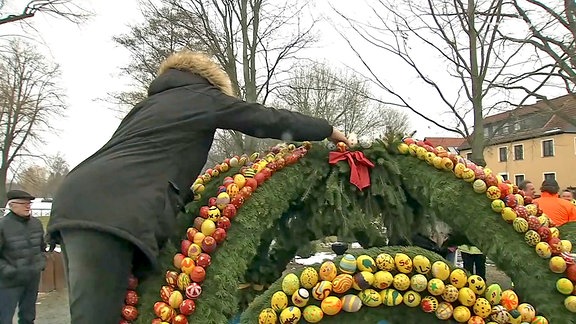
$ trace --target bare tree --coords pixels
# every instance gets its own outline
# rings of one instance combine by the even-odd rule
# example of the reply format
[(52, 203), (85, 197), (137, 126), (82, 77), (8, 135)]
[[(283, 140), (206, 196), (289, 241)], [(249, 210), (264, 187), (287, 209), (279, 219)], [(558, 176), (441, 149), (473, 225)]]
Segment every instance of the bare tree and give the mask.
[(121, 45), (130, 52), (131, 60), (127, 66), (121, 68), (121, 75), (128, 77), (132, 82), (130, 89), (122, 92), (110, 93), (109, 95), (114, 103), (119, 105), (119, 112), (122, 113), (131, 108), (147, 96), (147, 90), (149, 85), (157, 75), (158, 67), (161, 62), (172, 53), (181, 49), (206, 50), (191, 31), (200, 23), (167, 7), (157, 8), (144, 3), (141, 11), (144, 17), (144, 22), (130, 26), (129, 32), (113, 38), (115, 42)]
[(555, 106), (546, 94), (562, 92), (574, 95), (576, 88), (576, 4), (573, 0), (555, 1), (521, 0), (511, 1), (518, 18), (525, 24), (524, 33), (502, 33), (503, 38), (514, 43), (530, 45), (534, 50), (531, 57), (532, 65), (521, 73), (511, 75), (508, 81), (502, 87), (509, 89), (520, 89), (525, 95), (519, 104), (523, 104), (528, 98), (535, 97), (545, 103), (549, 110), (570, 123), (576, 127), (576, 118), (566, 112), (560, 107)]
[[(0, 170), (0, 183), (6, 184), (8, 171), (15, 160), (24, 158), (28, 159), (38, 156), (29, 150), (33, 144), (42, 142), (42, 133), (48, 129), (51, 117), (59, 115), (63, 112), (65, 108), (63, 91), (58, 87), (57, 82), (60, 75), (59, 66), (50, 63), (29, 44), (14, 39), (6, 46), (5, 50), (0, 52)], [(3, 184), (0, 188), (0, 204), (4, 204), (6, 188)]]
[[(294, 62), (297, 53), (316, 40), (313, 33), (314, 21), (303, 23), (308, 1), (228, 0), (203, 1), (199, 0), (161, 0), (162, 7), (157, 7), (155, 11), (156, 16), (166, 18), (166, 12), (160, 8), (169, 8), (169, 12), (176, 13), (181, 19), (174, 21), (175, 25), (187, 30), (223, 67), (232, 80), (233, 87), (237, 94), (248, 102), (257, 102), (265, 103), (277, 86), (283, 82), (282, 78)], [(240, 153), (257, 151), (263, 142), (236, 132), (218, 132), (215, 141), (216, 147), (220, 141), (232, 141), (235, 153)], [(154, 7), (150, 1), (148, 7)]]
[[(505, 47), (498, 31), (507, 19), (515, 17), (505, 12), (510, 10), (502, 0), (454, 0), (411, 0), (402, 2), (381, 0), (368, 7), (374, 16), (370, 19), (354, 19), (346, 13), (336, 10), (340, 17), (344, 18), (357, 37), (342, 34), (368, 72), (369, 76), (378, 87), (390, 95), (390, 99), (381, 102), (398, 107), (407, 108), (422, 118), (442, 129), (455, 133), (468, 140), (472, 148), (472, 158), (476, 163), (485, 164), (483, 153), (485, 142), (483, 127), (483, 117), (493, 109), (502, 109), (504, 100), (498, 99), (499, 89), (494, 87), (503, 77), (506, 70), (519, 63), (517, 54), (522, 48), (522, 44), (515, 47)], [(377, 69), (378, 65), (369, 63), (366, 53), (358, 52), (354, 38), (358, 38), (384, 54), (388, 53), (394, 56), (408, 68), (407, 72), (412, 72), (416, 80), (408, 90), (403, 92), (394, 88)], [(417, 105), (409, 97), (416, 92), (433, 95), (452, 117), (452, 121), (448, 124), (439, 120), (438, 114), (431, 113), (428, 107), (433, 100), (427, 100), (426, 105)], [(446, 65), (446, 73), (434, 69), (438, 64)], [(430, 62), (439, 58), (437, 65)]]
[(62, 155), (59, 153), (55, 155), (48, 158), (47, 173), (46, 184), (45, 189), (45, 193), (44, 197), (53, 197), (56, 192), (61, 184), (63, 180), (69, 171), (69, 166), (67, 162)]
[(366, 80), (353, 73), (336, 71), (324, 64), (314, 63), (296, 69), (287, 86), (279, 88), (278, 99), (284, 106), (308, 115), (324, 118), (346, 133), (354, 133), (359, 136), (380, 134), (389, 129), (393, 132), (405, 132), (408, 125), (407, 115), (394, 110), (387, 109), (380, 103), (376, 103), (368, 98), (373, 97)]
[(21, 172), (17, 176), (17, 181), (20, 187), (24, 190), (37, 197), (44, 197), (46, 192), (47, 179), (48, 173), (45, 167), (33, 165), (28, 167)]
[[(31, 0), (20, 13), (7, 15), (6, 17), (0, 19), (0, 25), (3, 24), (15, 22), (34, 17), (36, 13), (43, 13), (58, 17), (62, 17), (76, 23), (82, 22), (89, 16), (88, 12), (80, 7), (71, 0)], [(1, 9), (5, 0), (1, 0), (0, 4)]]

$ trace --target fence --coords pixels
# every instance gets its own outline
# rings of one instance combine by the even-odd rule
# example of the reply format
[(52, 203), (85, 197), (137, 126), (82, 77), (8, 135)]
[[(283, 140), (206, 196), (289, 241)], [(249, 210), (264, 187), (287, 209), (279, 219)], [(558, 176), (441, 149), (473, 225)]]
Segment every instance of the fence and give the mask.
[(64, 265), (62, 253), (54, 251), (47, 254), (47, 263), (45, 268), (41, 275), (41, 278), (39, 291), (44, 293), (49, 292), (56, 290), (61, 290), (66, 288), (66, 283)]

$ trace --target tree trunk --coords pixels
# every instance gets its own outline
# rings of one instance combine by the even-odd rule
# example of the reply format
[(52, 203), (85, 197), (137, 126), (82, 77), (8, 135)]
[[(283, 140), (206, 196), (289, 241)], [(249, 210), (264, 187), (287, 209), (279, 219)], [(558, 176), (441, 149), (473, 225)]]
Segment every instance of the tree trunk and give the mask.
[(2, 167), (1, 169), (0, 167), (0, 183), (3, 185), (0, 185), (0, 207), (3, 208), (5, 207), (7, 201), (6, 197), (7, 189), (7, 171), (8, 171), (6, 167)]
[(478, 165), (485, 166), (486, 164), (484, 157), (484, 126), (482, 112), (483, 108), (482, 101), (482, 77), (480, 76), (478, 64), (477, 37), (477, 32), (475, 29), (475, 0), (468, 0), (468, 17), (469, 29), (468, 31), (470, 47), (471, 86), (472, 98), (472, 105), (474, 120), (474, 128), (473, 137), (471, 141), (472, 155), (472, 161)]

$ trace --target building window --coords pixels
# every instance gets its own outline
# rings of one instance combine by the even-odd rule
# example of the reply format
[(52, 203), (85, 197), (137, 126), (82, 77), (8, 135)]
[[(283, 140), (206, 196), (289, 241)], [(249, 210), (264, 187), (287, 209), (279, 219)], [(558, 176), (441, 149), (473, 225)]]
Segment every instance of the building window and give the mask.
[(523, 160), (524, 157), (523, 146), (522, 144), (518, 145), (514, 145), (514, 160)]
[(505, 181), (509, 179), (509, 177), (508, 173), (500, 173), (499, 175), (501, 176), (504, 181)]
[(515, 184), (518, 185), (524, 181), (525, 179), (525, 175), (523, 174), (516, 174), (515, 177)]
[(552, 139), (548, 140), (546, 140), (542, 141), (542, 156), (545, 157), (549, 157), (554, 156), (554, 143)]
[(547, 172), (549, 173), (544, 173), (543, 176), (544, 176), (544, 180), (555, 180), (556, 178), (556, 173), (554, 172)]
[(466, 158), (467, 160), (471, 160), (472, 158), (472, 154), (473, 153), (470, 152), (466, 153)]
[(507, 160), (507, 147), (500, 147), (499, 150), (499, 161), (502, 162), (506, 162)]

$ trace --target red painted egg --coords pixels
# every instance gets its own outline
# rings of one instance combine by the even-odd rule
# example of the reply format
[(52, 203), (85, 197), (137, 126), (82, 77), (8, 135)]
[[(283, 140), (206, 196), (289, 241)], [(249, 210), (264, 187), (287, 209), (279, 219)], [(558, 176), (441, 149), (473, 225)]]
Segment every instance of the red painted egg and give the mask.
[(190, 299), (185, 299), (181, 304), (179, 308), (180, 313), (186, 316), (190, 315), (190, 314), (194, 313), (196, 306), (194, 300)]
[(136, 306), (138, 302), (139, 299), (137, 294), (136, 291), (132, 290), (128, 290), (126, 293), (125, 299), (125, 303), (130, 306)]
[(138, 316), (138, 311), (134, 306), (126, 305), (122, 307), (122, 314), (123, 318), (129, 321), (135, 321)]
[(195, 282), (193, 282), (187, 287), (185, 292), (187, 297), (192, 299), (196, 299), (201, 295), (202, 291), (201, 285)]

